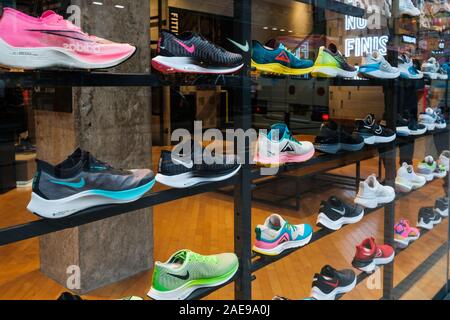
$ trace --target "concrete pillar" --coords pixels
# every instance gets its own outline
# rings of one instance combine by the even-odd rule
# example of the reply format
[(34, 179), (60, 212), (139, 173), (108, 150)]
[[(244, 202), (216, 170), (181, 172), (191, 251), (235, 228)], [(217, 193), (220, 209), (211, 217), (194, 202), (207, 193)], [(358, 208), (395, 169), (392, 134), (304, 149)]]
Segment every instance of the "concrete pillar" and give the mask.
[[(150, 88), (73, 88), (73, 114), (61, 114), (50, 112), (39, 112), (36, 117), (38, 153), (39, 158), (55, 162), (63, 160), (77, 146), (89, 151), (99, 158), (117, 167), (126, 168), (151, 168), (151, 105)], [(41, 237), (40, 242), (41, 271), (65, 287), (70, 274), (79, 267), (81, 288), (76, 292), (83, 294), (98, 288), (121, 280), (151, 268), (153, 263), (153, 240), (152, 209), (146, 209), (101, 221), (69, 230)], [(93, 5), (91, 0), (71, 1), (81, 9), (81, 23), (84, 31), (114, 41), (132, 43), (139, 49), (133, 58), (110, 72), (131, 73), (139, 73), (150, 72), (150, 46), (149, 27), (150, 0), (123, 1), (124, 9), (115, 8), (117, 1), (103, 0), (103, 6)]]

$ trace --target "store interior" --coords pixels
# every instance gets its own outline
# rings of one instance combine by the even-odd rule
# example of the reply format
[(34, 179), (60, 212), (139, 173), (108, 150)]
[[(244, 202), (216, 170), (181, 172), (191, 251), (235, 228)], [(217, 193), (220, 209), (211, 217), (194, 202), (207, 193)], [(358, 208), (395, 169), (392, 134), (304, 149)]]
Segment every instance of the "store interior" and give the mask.
[[(50, 300), (79, 298), (85, 300), (145, 299), (192, 300), (443, 300), (449, 293), (450, 267), (448, 208), (449, 135), (450, 3), (439, 0), (328, 1), (328, 7), (306, 0), (246, 0), (242, 1), (168, 0), (99, 1), (5, 0), (1, 2), (0, 31), (0, 241), (0, 300)], [(80, 28), (65, 32), (86, 32), (93, 43), (93, 35), (133, 47), (133, 52), (105, 67), (78, 67), (25, 67), (33, 57), (10, 58), (2, 44), (9, 39), (2, 19), (22, 16), (7, 8), (44, 20), (49, 9)], [(92, 167), (79, 170), (92, 175), (134, 176), (131, 180), (103, 182), (108, 201), (62, 210), (60, 198), (52, 200), (58, 192), (74, 192), (92, 182), (87, 176), (62, 178), (68, 162), (81, 158)], [(209, 167), (203, 162), (187, 169), (182, 160), (166, 159), (185, 135), (193, 135), (204, 148), (218, 141), (221, 150), (233, 154), (233, 162)], [(365, 212), (336, 227), (324, 210), (336, 197), (345, 204), (343, 214), (360, 210)], [(179, 282), (189, 256), (193, 265), (186, 275), (201, 274), (188, 285), (171, 290), (174, 279), (165, 280), (171, 269)], [(286, 140), (289, 144), (279, 150), (289, 160), (270, 162), (271, 150), (263, 156), (263, 138), (277, 145)], [(231, 130), (255, 130), (260, 136), (240, 144), (226, 135)], [(368, 242), (378, 245), (370, 266), (362, 266), (358, 254)], [(202, 267), (216, 268), (235, 258), (235, 265), (216, 277)], [(368, 202), (367, 193), (378, 187), (378, 202)], [(289, 239), (273, 247), (284, 227)], [(205, 49), (200, 63), (193, 64), (192, 56)], [(181, 181), (192, 170), (198, 170), (189, 181)], [(404, 181), (413, 175), (415, 186)], [(182, 162), (184, 173), (174, 173)], [(114, 168), (142, 170), (117, 172)], [(339, 284), (329, 289), (330, 283), (336, 278)], [(222, 170), (220, 175), (211, 177), (213, 171)], [(334, 279), (326, 268), (331, 265)]]

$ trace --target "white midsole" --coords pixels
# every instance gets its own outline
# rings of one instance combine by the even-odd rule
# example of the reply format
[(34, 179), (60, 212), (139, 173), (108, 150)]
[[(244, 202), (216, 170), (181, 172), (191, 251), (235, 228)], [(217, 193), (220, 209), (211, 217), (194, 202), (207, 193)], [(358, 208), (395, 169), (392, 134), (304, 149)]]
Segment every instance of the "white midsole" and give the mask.
[(378, 207), (378, 205), (383, 204), (391, 203), (395, 199), (395, 195), (391, 196), (385, 197), (368, 198), (365, 198), (357, 196), (355, 199), (355, 203), (367, 208), (372, 209), (374, 209)]
[(448, 217), (449, 215), (449, 209), (445, 209), (447, 210), (442, 211), (438, 208), (435, 208), (435, 211), (443, 217)]
[(406, 181), (402, 180), (397, 178), (395, 184), (397, 189), (402, 192), (407, 193), (412, 191), (423, 187), (426, 183), (426, 181), (422, 184)]
[(384, 258), (376, 258), (368, 265), (364, 267), (359, 267), (358, 269), (367, 273), (371, 273), (374, 272), (377, 266), (387, 265), (393, 261), (395, 257), (395, 253), (393, 253), (390, 257)]
[(323, 213), (319, 213), (317, 224), (321, 223), (320, 224), (331, 230), (336, 230), (334, 231), (341, 229), (343, 225), (351, 224), (355, 224), (361, 221), (364, 217), (364, 209), (359, 216), (348, 218), (350, 217), (343, 217), (337, 221), (333, 221), (329, 219), (327, 215)]
[(283, 243), (276, 247), (272, 249), (265, 249), (254, 246), (253, 250), (258, 253), (259, 253), (272, 256), (278, 255), (285, 251), (289, 249), (298, 248), (302, 247), (306, 245), (311, 241), (313, 235), (311, 232), (311, 235), (306, 238), (302, 240), (296, 241), (290, 241)]
[(217, 182), (226, 180), (236, 175), (240, 171), (241, 167), (240, 166), (232, 172), (225, 175), (212, 177), (195, 177), (192, 172), (189, 172), (182, 174), (174, 176), (168, 176), (161, 174), (156, 174), (156, 181), (167, 186), (174, 188), (187, 188), (201, 183), (212, 182)]
[(191, 58), (187, 57), (172, 57), (158, 56), (153, 59), (153, 61), (165, 66), (165, 67), (174, 69), (174, 71), (187, 72), (197, 73), (218, 74), (230, 73), (234, 73), (240, 70), (244, 66), (243, 64), (239, 66), (230, 68), (224, 67), (212, 67), (207, 68), (203, 67), (197, 63)]
[(359, 72), (366, 77), (370, 78), (387, 79), (395, 79), (399, 77), (400, 77), (400, 71), (399, 71), (396, 73), (392, 73), (386, 72), (379, 70), (374, 70), (376, 71), (366, 72)]
[(313, 287), (312, 292), (312, 297), (318, 300), (335, 300), (337, 295), (347, 293), (351, 291), (356, 287), (357, 280), (356, 276), (353, 282), (353, 283), (345, 287), (338, 287), (328, 294), (322, 292), (319, 288), (315, 287)]
[(394, 240), (399, 248), (406, 248), (410, 243), (411, 242), (418, 240), (421, 237), (419, 236), (415, 237), (409, 237), (404, 239), (400, 239), (396, 238)]
[(421, 173), (417, 173), (417, 175), (425, 177), (428, 182), (429, 182), (433, 181), (435, 177), (434, 173), (428, 174)]
[(353, 78), (357, 76), (357, 71), (353, 72), (347, 71), (341, 69), (330, 67), (326, 67), (321, 66), (317, 67), (314, 67), (311, 73), (313, 76), (319, 74), (328, 75), (326, 76), (333, 77)]
[(58, 67), (84, 69), (99, 69), (112, 67), (117, 65), (130, 58), (135, 53), (132, 52), (123, 58), (102, 63), (96, 63), (83, 61), (72, 51), (68, 49), (56, 47), (36, 48), (16, 48), (11, 46), (1, 39), (0, 40), (0, 65), (15, 68), (25, 69), (29, 70), (45, 68)]
[(174, 290), (166, 292), (162, 292), (157, 290), (152, 287), (148, 293), (147, 296), (155, 300), (172, 300), (170, 301), (179, 300), (184, 300), (188, 298), (192, 293), (198, 289), (205, 288), (216, 287), (221, 285), (231, 280), (234, 276), (238, 270), (238, 266), (237, 265), (235, 272), (225, 279), (219, 282), (214, 284), (204, 285), (189, 286), (190, 284), (189, 282), (182, 286)]
[(376, 144), (388, 143), (393, 141), (395, 140), (397, 136), (395, 135), (389, 137), (385, 137), (377, 136), (373, 135), (375, 136), (365, 137), (364, 140), (365, 144), (371, 145)]

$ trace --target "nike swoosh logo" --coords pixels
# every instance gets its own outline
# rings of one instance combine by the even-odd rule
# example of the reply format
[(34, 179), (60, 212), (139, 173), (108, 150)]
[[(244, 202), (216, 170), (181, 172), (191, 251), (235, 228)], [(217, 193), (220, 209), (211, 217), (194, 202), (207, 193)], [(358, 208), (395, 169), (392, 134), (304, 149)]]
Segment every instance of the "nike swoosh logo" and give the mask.
[(345, 215), (345, 211), (346, 213), (345, 209), (343, 210), (338, 210), (334, 208), (332, 208), (332, 210), (342, 215)]
[(190, 46), (187, 45), (180, 41), (176, 39), (174, 40), (180, 45), (188, 52), (192, 54), (193, 52), (194, 54), (195, 49), (195, 45), (193, 44)]
[(240, 49), (245, 52), (248, 52), (249, 50), (249, 44), (246, 40), (245, 45), (243, 45), (229, 38), (227, 38), (230, 42)]
[(336, 283), (324, 281), (324, 283), (332, 287), (337, 288), (339, 284), (338, 280)]
[(177, 275), (168, 273), (168, 275), (169, 275), (178, 279), (183, 280), (184, 280), (184, 281), (189, 279), (190, 275), (188, 270), (186, 274), (187, 275), (182, 276), (184, 275)]
[(51, 183), (61, 185), (70, 187), (79, 189), (83, 188), (86, 184), (85, 179), (83, 178), (81, 178), (79, 182), (69, 182), (54, 180), (50, 180)]
[(81, 34), (77, 32), (70, 31), (54, 30), (35, 30), (31, 29), (26, 31), (33, 32), (39, 32), (45, 34), (62, 37), (65, 38), (77, 40), (84, 42), (89, 42), (91, 43), (95, 41), (93, 41), (74, 36), (71, 36), (67, 34), (72, 34), (77, 35), (78, 33), (81, 37)]
[(193, 167), (193, 163), (192, 161), (188, 162), (185, 162), (176, 158), (172, 158), (173, 163), (181, 165), (189, 169), (192, 169)]

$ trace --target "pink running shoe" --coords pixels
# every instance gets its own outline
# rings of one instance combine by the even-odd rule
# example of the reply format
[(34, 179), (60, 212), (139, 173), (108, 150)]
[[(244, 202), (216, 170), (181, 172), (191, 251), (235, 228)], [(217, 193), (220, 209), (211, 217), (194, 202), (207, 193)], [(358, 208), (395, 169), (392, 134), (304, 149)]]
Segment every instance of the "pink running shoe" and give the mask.
[(418, 240), (420, 236), (420, 232), (417, 228), (411, 227), (409, 221), (405, 219), (402, 219), (396, 226), (395, 224), (394, 231), (395, 232), (394, 239), (396, 244), (398, 248), (406, 248), (410, 243), (411, 242)]
[(135, 53), (136, 48), (128, 44), (115, 43), (110, 41), (86, 34), (81, 29), (54, 12), (50, 11), (45, 11), (39, 19), (10, 8), (5, 8), (0, 20), (0, 65), (16, 68), (27, 69), (36, 69), (54, 67), (85, 69), (97, 69), (113, 67), (129, 59)]

